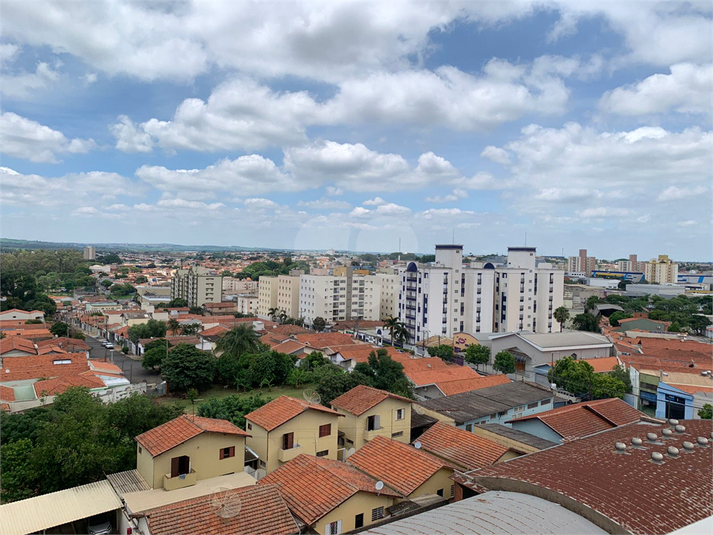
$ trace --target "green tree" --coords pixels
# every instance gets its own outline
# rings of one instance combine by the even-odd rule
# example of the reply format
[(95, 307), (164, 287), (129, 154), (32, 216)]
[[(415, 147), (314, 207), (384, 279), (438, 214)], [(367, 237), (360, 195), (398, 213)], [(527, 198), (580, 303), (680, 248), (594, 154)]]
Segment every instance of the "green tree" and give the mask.
[(181, 326), (178, 320), (174, 318), (170, 318), (167, 323), (167, 332), (169, 332), (174, 335), (176, 335), (180, 330)]
[(234, 395), (218, 398), (212, 398), (206, 402), (199, 405), (197, 414), (202, 417), (221, 419), (227, 420), (243, 430), (246, 424), (244, 416), (266, 404), (269, 401), (260, 394), (247, 397)]
[(324, 331), (325, 327), (326, 327), (326, 323), (325, 319), (319, 316), (315, 317), (312, 323), (312, 327), (315, 331), (319, 332)]
[(61, 337), (66, 337), (68, 333), (69, 329), (69, 324), (62, 322), (55, 322), (49, 329), (50, 333), (56, 336)]
[(159, 338), (164, 338), (166, 335), (166, 322), (150, 319), (147, 323), (134, 325), (128, 328), (128, 333), (129, 337), (132, 342), (136, 342), (140, 339)]
[(676, 333), (681, 332), (681, 327), (678, 321), (673, 321), (670, 325), (668, 329), (668, 332), (674, 332)]
[(590, 312), (594, 309), (596, 305), (601, 303), (604, 301), (599, 297), (594, 295), (589, 297), (586, 301), (585, 308), (585, 312)]
[(156, 347), (145, 351), (142, 360), (142, 367), (148, 370), (157, 370), (160, 372), (162, 365), (167, 355), (167, 351), (165, 345), (161, 347)]
[(389, 330), (392, 343), (395, 345), (402, 345), (409, 340), (410, 334), (404, 323), (403, 323), (396, 317), (391, 316), (382, 320), (385, 328)]
[(316, 390), (320, 396), (322, 405), (329, 406), (330, 402), (360, 384), (371, 386), (371, 378), (356, 370), (350, 373), (340, 370), (336, 372), (328, 374), (322, 377)]
[(279, 308), (275, 307), (273, 307), (268, 310), (268, 315), (272, 321), (277, 321), (277, 318), (280, 312)]
[(146, 431), (156, 427), (179, 416), (183, 413), (183, 407), (178, 403), (158, 403), (154, 400), (142, 394), (135, 393), (119, 402), (104, 405), (106, 412), (106, 421), (111, 422), (111, 426), (116, 430), (120, 430), (123, 437), (129, 439), (133, 442), (133, 438)]
[(453, 358), (454, 353), (452, 345), (442, 344), (436, 346), (428, 347), (427, 351), (430, 356), (434, 357), (438, 357), (447, 362), (450, 362)]
[(554, 310), (553, 316), (556, 321), (560, 324), (560, 330), (564, 330), (564, 323), (568, 320), (570, 316), (569, 311), (565, 306), (561, 306)]
[(34, 446), (31, 440), (26, 437), (15, 441), (3, 444), (0, 448), (0, 457), (2, 461), (2, 486), (0, 486), (0, 502), (5, 503), (29, 498), (37, 494), (37, 488), (40, 484), (37, 480), (37, 475), (33, 470), (30, 453)]
[(370, 353), (367, 363), (360, 363), (356, 365), (354, 371), (357, 371), (370, 378), (371, 386), (397, 394), (406, 397), (413, 398), (413, 392), (411, 384), (408, 380), (404, 373), (402, 364), (393, 360), (385, 349), (379, 349)]
[(183, 308), (188, 307), (188, 303), (186, 299), (180, 298), (175, 298), (170, 301), (167, 305), (168, 308)]
[(253, 353), (257, 352), (260, 346), (260, 338), (251, 325), (247, 324), (240, 324), (224, 334), (218, 341), (216, 345), (216, 350), (220, 352), (239, 358), (244, 353)]
[(711, 321), (707, 317), (700, 315), (692, 315), (689, 320), (688, 325), (692, 330), (696, 334), (700, 336), (704, 336), (706, 331), (707, 327), (711, 325)]
[(201, 324), (199, 323), (186, 323), (181, 326), (180, 330), (181, 334), (185, 336), (198, 334)]
[(623, 319), (630, 318), (631, 316), (632, 315), (625, 312), (620, 311), (616, 311), (609, 317), (609, 321), (612, 326), (616, 327), (620, 325), (620, 321)]
[(614, 378), (622, 382), (625, 386), (625, 393), (631, 393), (632, 389), (631, 381), (629, 373), (624, 366), (616, 365), (609, 374)]
[(548, 375), (548, 380), (574, 395), (579, 396), (587, 394), (591, 394), (594, 371), (593, 367), (585, 361), (577, 361), (571, 356), (566, 356), (556, 362), (554, 367), (549, 370)]
[(295, 388), (299, 388), (300, 386), (310, 382), (314, 379), (313, 374), (307, 371), (303, 370), (301, 366), (299, 367), (294, 367), (289, 373), (286, 382), (289, 385)]
[(134, 282), (136, 284), (144, 284), (148, 282), (148, 278), (146, 276), (142, 275), (135, 277)]
[(510, 352), (506, 351), (500, 351), (495, 355), (493, 367), (496, 370), (501, 372), (505, 374), (510, 374), (515, 372), (515, 365), (516, 361), (514, 356)]
[(212, 386), (216, 367), (216, 359), (209, 353), (200, 350), (189, 344), (181, 343), (171, 348), (163, 363), (161, 371), (163, 377), (169, 384), (170, 390), (178, 392), (184, 392), (193, 387), (200, 392), (207, 390)]
[(465, 359), (469, 364), (473, 364), (477, 367), (482, 364), (487, 364), (490, 360), (491, 352), (490, 348), (483, 345), (477, 344), (472, 344), (467, 347), (465, 354)]
[(698, 416), (702, 419), (709, 419), (707, 420), (713, 419), (713, 405), (707, 403), (703, 405), (703, 406), (698, 412)]
[(111, 264), (121, 264), (122, 262), (121, 258), (117, 254), (113, 253), (108, 253), (97, 258), (97, 261), (104, 265)]
[(623, 382), (609, 374), (603, 373), (593, 374), (591, 386), (591, 394), (593, 399), (600, 399), (617, 397), (623, 399), (624, 395), (627, 391), (626, 385)]
[(600, 331), (599, 323), (601, 318), (600, 314), (595, 316), (592, 314), (585, 312), (586, 313), (579, 314), (574, 317), (573, 322), (574, 326), (576, 330), (599, 333)]

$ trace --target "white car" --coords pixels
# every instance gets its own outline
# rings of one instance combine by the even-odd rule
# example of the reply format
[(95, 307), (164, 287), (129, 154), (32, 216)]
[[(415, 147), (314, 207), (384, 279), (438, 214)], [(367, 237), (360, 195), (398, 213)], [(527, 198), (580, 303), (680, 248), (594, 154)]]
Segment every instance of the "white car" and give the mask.
[(114, 349), (114, 345), (111, 343), (107, 343), (104, 347), (107, 349), (113, 350)]

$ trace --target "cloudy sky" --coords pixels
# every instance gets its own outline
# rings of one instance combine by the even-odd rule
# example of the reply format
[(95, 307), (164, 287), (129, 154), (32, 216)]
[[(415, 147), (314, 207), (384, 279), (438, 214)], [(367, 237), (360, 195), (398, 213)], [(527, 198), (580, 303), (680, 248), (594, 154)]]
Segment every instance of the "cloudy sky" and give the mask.
[(206, 244), (381, 251), (407, 251), (432, 252), (434, 243), (455, 240), (474, 253), (502, 252), (525, 241), (543, 253), (573, 255), (580, 246), (598, 257), (614, 258), (636, 253), (643, 259), (664, 252), (677, 259), (711, 259), (712, 82), (712, 3), (708, 0), (677, 3), (647, 1), (387, 2), (245, 2), (141, 0), (76, 2), (4, 0), (0, 49), (2, 107), (0, 121), (2, 237), (59, 241)]

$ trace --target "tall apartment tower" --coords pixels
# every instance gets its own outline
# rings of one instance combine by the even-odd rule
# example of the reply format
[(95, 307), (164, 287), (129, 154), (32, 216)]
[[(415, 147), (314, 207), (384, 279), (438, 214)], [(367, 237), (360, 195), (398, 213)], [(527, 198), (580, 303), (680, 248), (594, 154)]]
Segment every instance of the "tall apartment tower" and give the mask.
[(639, 262), (636, 254), (630, 254), (628, 261), (621, 261), (617, 263), (617, 267), (619, 271), (632, 272), (643, 272), (645, 268), (645, 262)]
[(278, 280), (276, 276), (260, 276), (258, 286), (258, 302), (256, 312), (258, 316), (263, 319), (270, 319), (270, 310), (278, 308), (277, 307)]
[(210, 270), (197, 266), (192, 266), (187, 269), (178, 269), (172, 278), (171, 283), (171, 299), (181, 298), (185, 299), (190, 307), (199, 307), (207, 303), (220, 303), (222, 299), (222, 276), (216, 274)]
[(587, 249), (580, 249), (577, 257), (568, 257), (568, 272), (579, 273), (583, 273), (588, 276), (591, 276), (592, 272), (596, 269), (596, 258), (587, 256)]
[(649, 283), (656, 284), (676, 284), (678, 281), (678, 264), (669, 259), (667, 255), (658, 255), (658, 259), (651, 259), (650, 261), (645, 263), (644, 277)]
[(436, 245), (436, 262), (429, 266), (421, 266), (411, 261), (401, 272), (398, 315), (410, 332), (412, 344), (433, 336), (450, 336), (458, 332), (487, 333), (526, 331), (546, 333), (559, 331), (560, 325), (552, 319), (554, 310), (563, 304), (564, 272), (544, 263), (537, 266), (535, 247), (509, 247), (506, 265), (499, 266), (489, 263), (475, 268), (462, 265), (462, 245)]
[(83, 259), (86, 260), (95, 260), (96, 258), (96, 251), (95, 247), (91, 246), (85, 246), (83, 250)]

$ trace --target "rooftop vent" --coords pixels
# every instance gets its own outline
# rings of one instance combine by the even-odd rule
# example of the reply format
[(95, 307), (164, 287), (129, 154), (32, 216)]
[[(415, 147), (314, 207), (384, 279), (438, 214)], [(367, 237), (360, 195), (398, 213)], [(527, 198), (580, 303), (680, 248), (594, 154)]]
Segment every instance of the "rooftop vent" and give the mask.
[(618, 453), (625, 453), (626, 451), (626, 444), (622, 442), (618, 442), (615, 444), (615, 448)]
[(675, 431), (680, 434), (685, 432), (686, 429), (685, 426), (679, 424), (675, 426)]
[(703, 437), (698, 437), (697, 440), (697, 445), (701, 447), (708, 447), (709, 443), (709, 441), (707, 438)]
[(656, 433), (651, 432), (646, 434), (648, 442), (656, 442), (658, 438), (658, 437), (656, 434)]
[(679, 453), (679, 449), (673, 446), (669, 446), (667, 449), (667, 452), (669, 456), (674, 458), (678, 457)]
[(651, 461), (657, 464), (663, 464), (664, 462), (664, 455), (659, 452), (652, 452), (651, 457)]
[(673, 431), (670, 429), (663, 429), (662, 432), (662, 436), (665, 438), (671, 438), (673, 435)]
[(638, 448), (643, 448), (643, 442), (641, 438), (636, 437), (631, 439), (631, 443), (633, 447)]
[(678, 426), (679, 422), (677, 419), (669, 419), (668, 422), (672, 427)]
[(690, 452), (694, 451), (695, 447), (694, 444), (688, 441), (684, 441), (682, 445), (684, 452)]

